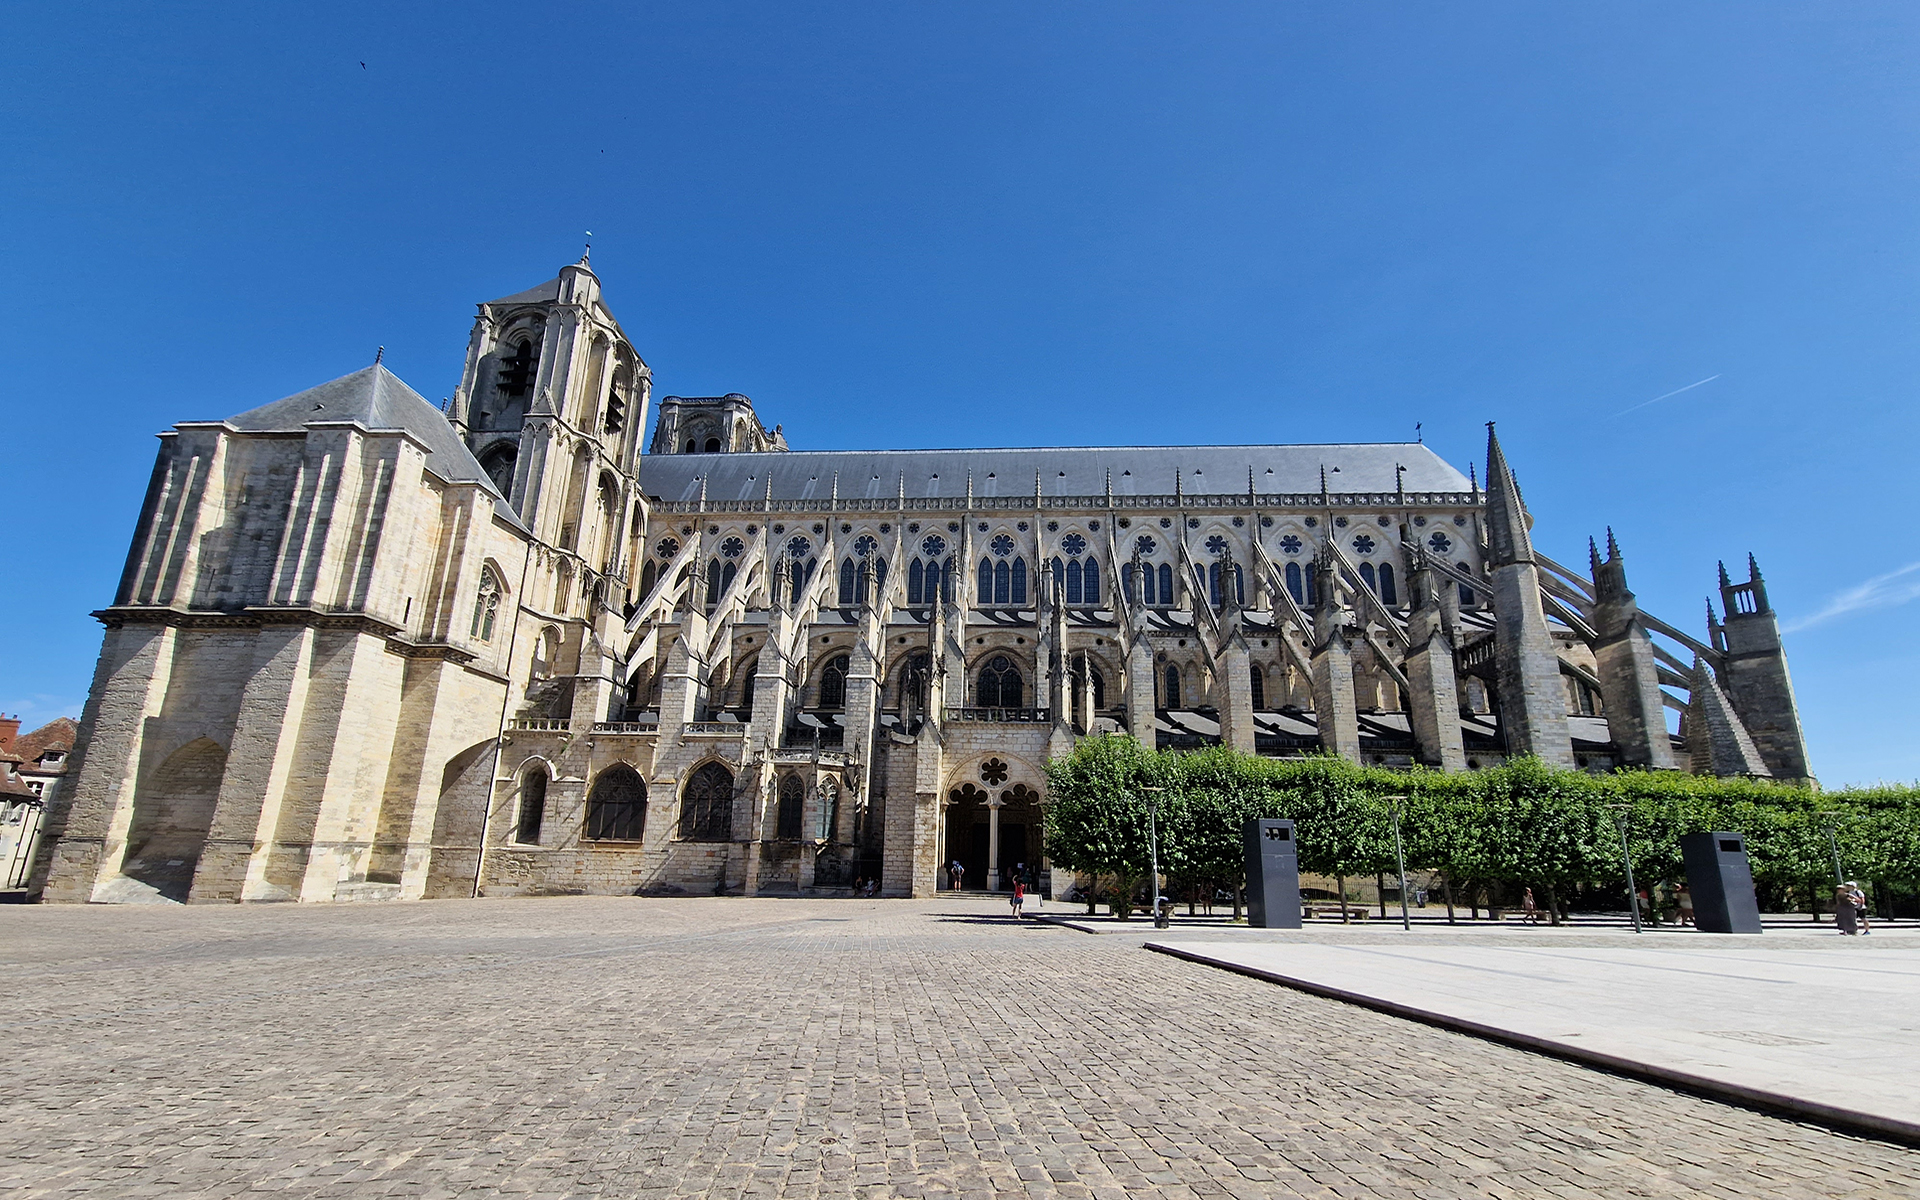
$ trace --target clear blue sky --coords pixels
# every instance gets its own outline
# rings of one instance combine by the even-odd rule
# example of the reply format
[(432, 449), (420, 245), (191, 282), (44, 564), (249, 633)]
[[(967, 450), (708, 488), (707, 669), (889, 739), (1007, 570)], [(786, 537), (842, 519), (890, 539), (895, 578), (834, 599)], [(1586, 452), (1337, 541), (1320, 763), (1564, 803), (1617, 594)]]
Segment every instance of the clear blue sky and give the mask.
[(0, 344), (9, 439), (0, 492), (12, 552), (1, 599), (0, 707), (33, 722), (80, 709), (100, 643), (89, 611), (110, 602), (160, 430), (177, 420), (222, 417), (364, 366), (382, 344), (390, 367), (432, 399), (455, 387), (475, 302), (530, 287), (578, 256), (583, 229), (611, 302), (667, 394), (745, 393), (801, 447), (1406, 440), (1423, 421), (1428, 442), (1464, 468), (1497, 418), (1549, 554), (1571, 563), (1608, 523), (1619, 533), (1643, 605), (1698, 630), (1717, 561), (1757, 553), (1783, 620), (1816, 770), (1829, 784), (1920, 776), (1913, 683), (1920, 674), (1920, 543), (1914, 515), (1920, 8), (1909, 4), (1103, 4), (641, 5), (20, 5), (0, 19)]

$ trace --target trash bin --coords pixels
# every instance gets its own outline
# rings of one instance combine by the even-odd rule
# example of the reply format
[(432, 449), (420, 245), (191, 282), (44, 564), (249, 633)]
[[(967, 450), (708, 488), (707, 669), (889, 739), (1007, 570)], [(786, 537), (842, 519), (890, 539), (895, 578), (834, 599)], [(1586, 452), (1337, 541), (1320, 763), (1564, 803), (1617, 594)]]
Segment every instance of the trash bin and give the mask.
[(1154, 927), (1160, 929), (1170, 928), (1171, 906), (1172, 902), (1168, 899), (1162, 898), (1154, 918)]

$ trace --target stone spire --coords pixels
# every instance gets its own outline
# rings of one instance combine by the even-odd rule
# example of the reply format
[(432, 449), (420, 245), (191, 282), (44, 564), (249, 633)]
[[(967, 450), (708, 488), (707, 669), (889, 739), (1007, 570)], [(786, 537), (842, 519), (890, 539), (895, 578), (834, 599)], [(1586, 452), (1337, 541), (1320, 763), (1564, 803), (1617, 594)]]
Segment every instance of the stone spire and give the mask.
[(1510, 563), (1534, 561), (1525, 509), (1514, 476), (1498, 440), (1493, 423), (1488, 422), (1488, 477), (1486, 493), (1486, 515), (1491, 565), (1496, 567)]

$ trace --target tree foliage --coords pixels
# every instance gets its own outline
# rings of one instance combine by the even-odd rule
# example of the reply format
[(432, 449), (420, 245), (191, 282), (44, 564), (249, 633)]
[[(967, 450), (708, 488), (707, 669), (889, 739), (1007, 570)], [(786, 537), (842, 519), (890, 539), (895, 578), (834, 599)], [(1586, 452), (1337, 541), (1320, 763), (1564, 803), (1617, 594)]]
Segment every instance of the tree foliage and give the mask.
[(1531, 758), (1461, 775), (1361, 767), (1335, 757), (1271, 760), (1216, 746), (1195, 752), (1149, 751), (1124, 734), (1084, 739), (1071, 755), (1048, 764), (1047, 844), (1053, 864), (1084, 873), (1139, 880), (1149, 872), (1148, 809), (1158, 787), (1161, 870), (1179, 885), (1236, 888), (1244, 881), (1244, 825), (1257, 817), (1294, 819), (1301, 870), (1320, 875), (1367, 875), (1395, 870), (1394, 821), (1398, 816), (1409, 867), (1438, 870), (1457, 885), (1567, 886), (1623, 884), (1622, 827), (1641, 882), (1682, 877), (1681, 835), (1707, 831), (1743, 832), (1757, 884), (1797, 895), (1819, 896), (1833, 884), (1835, 847), (1848, 877), (1909, 886), (1920, 884), (1920, 788), (1883, 787), (1825, 792), (1766, 781), (1701, 777), (1669, 772), (1624, 771), (1602, 776), (1550, 768)]

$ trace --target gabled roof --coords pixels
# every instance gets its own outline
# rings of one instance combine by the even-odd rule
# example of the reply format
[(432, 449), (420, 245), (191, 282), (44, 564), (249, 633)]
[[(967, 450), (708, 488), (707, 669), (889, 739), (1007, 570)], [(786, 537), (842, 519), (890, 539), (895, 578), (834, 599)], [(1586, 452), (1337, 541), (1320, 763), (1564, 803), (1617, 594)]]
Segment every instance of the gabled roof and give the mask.
[(1123, 447), (790, 452), (645, 455), (639, 468), (644, 492), (668, 500), (695, 500), (704, 475), (709, 500), (755, 500), (763, 498), (771, 475), (773, 500), (827, 500), (837, 475), (840, 498), (890, 499), (904, 486), (907, 498), (964, 496), (970, 471), (976, 498), (1031, 498), (1037, 483), (1045, 496), (1102, 496), (1110, 480), (1115, 498), (1174, 493), (1176, 475), (1185, 494), (1246, 495), (1250, 482), (1259, 494), (1318, 493), (1324, 468), (1327, 489), (1334, 494), (1393, 493), (1399, 481), (1407, 492), (1468, 493), (1470, 481), (1422, 443)]
[(245, 432), (300, 432), (313, 423), (355, 422), (373, 431), (403, 430), (426, 446), (427, 466), (438, 476), (451, 482), (477, 484), (495, 498), (496, 510), (520, 526), (519, 521), (475, 457), (441, 411), (380, 364), (375, 365), (226, 419), (226, 424)]
[(42, 754), (49, 750), (72, 751), (79, 724), (71, 718), (62, 716), (29, 733), (17, 737), (11, 752), (27, 763), (36, 763)]
[(560, 280), (558, 276), (529, 290), (486, 302), (487, 307), (511, 307), (549, 303), (556, 301), (559, 294)]

